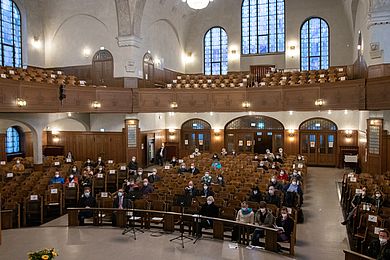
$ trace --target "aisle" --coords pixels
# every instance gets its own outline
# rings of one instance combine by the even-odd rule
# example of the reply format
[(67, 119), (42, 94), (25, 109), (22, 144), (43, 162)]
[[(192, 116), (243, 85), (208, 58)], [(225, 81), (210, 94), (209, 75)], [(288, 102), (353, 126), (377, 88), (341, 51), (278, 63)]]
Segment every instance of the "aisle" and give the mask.
[(310, 167), (308, 170), (308, 175), (305, 186), (305, 191), (303, 209), (305, 220), (304, 224), (299, 224), (297, 231), (297, 246), (295, 251), (297, 259), (314, 259), (318, 260), (339, 259), (344, 259), (343, 249), (349, 249), (347, 238), (346, 228), (339, 223), (343, 220), (338, 194), (336, 182), (342, 179), (343, 170), (332, 168), (324, 168)]

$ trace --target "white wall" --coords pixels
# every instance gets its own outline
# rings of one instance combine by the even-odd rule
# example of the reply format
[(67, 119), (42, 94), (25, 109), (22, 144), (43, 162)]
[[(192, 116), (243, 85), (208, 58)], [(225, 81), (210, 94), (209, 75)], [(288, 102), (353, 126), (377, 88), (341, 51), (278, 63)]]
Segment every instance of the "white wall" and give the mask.
[(124, 127), (124, 122), (126, 118), (126, 114), (91, 114), (90, 116), (91, 124), (90, 122), (91, 130), (92, 131), (99, 131), (103, 128), (105, 132), (121, 132)]

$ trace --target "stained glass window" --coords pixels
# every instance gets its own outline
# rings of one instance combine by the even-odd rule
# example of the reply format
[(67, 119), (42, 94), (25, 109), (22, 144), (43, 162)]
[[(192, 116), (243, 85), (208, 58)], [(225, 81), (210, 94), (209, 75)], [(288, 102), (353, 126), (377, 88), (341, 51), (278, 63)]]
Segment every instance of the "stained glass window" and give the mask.
[(257, 116), (244, 116), (233, 120), (229, 122), (226, 126), (226, 130), (243, 129), (249, 129), (270, 130), (284, 130), (284, 125), (283, 127), (282, 123), (275, 119), (269, 117), (263, 116), (259, 116), (255, 115)]
[(321, 18), (314, 17), (309, 19), (304, 22), (301, 28), (301, 70), (312, 70), (329, 69), (329, 27), (326, 21)]
[(321, 118), (312, 118), (314, 119), (310, 119), (302, 123), (299, 129), (302, 130), (314, 130), (333, 131), (337, 131), (337, 125), (333, 122), (329, 120)]
[(16, 153), (20, 152), (20, 136), (18, 131), (15, 127), (11, 127), (7, 129), (6, 136), (6, 153), (9, 154)]
[(20, 12), (18, 8), (15, 3), (11, 0), (0, 0), (1, 4), (0, 7), (1, 17), (0, 15), (1, 29), (1, 37), (0, 60), (1, 58), (0, 64), (4, 66), (21, 67), (22, 63), (21, 35), (21, 19)]
[(284, 0), (244, 0), (242, 4), (242, 19), (241, 23), (242, 37), (242, 54), (246, 55), (251, 54), (262, 54), (284, 52), (285, 50), (285, 5)]
[(204, 71), (206, 75), (216, 75), (227, 74), (228, 70), (228, 38), (226, 32), (223, 28), (219, 27), (213, 27), (205, 33), (204, 42)]

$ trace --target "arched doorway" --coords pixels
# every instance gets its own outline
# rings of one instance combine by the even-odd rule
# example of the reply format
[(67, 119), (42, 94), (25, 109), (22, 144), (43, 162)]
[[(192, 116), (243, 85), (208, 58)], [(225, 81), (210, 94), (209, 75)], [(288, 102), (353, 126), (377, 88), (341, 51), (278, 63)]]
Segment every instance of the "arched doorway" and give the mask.
[(183, 123), (181, 128), (182, 144), (182, 150), (185, 155), (191, 154), (195, 148), (199, 148), (200, 152), (210, 152), (211, 134), (211, 125), (207, 122), (201, 119), (192, 119)]
[(274, 151), (283, 146), (284, 127), (282, 123), (273, 118), (265, 116), (259, 116), (244, 116), (230, 121), (225, 127), (225, 144), (229, 152), (230, 151), (234, 150), (238, 152), (255, 153), (265, 153), (266, 149), (270, 149)]
[(93, 58), (92, 63), (92, 84), (96, 85), (113, 86), (114, 82), (113, 70), (114, 68), (113, 61), (113, 57), (111, 53), (107, 50), (103, 49), (96, 52)]
[(154, 61), (152, 55), (148, 52), (144, 55), (143, 60), (143, 77), (145, 85), (145, 87), (154, 87)]
[(321, 118), (313, 118), (303, 122), (299, 127), (300, 133), (300, 153), (307, 157), (308, 163), (309, 165), (326, 166), (336, 166), (337, 132), (337, 125), (333, 122), (327, 119)]

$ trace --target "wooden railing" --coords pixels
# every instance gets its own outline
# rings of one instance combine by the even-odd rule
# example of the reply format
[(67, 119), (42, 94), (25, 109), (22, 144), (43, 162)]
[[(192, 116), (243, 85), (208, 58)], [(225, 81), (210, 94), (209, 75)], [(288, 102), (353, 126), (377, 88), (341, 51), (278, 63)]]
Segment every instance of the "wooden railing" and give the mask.
[(358, 253), (350, 250), (343, 250), (345, 255), (345, 260), (373, 260), (375, 259)]
[[(181, 216), (187, 221), (191, 218), (193, 226), (198, 225), (200, 219), (203, 220), (213, 220), (213, 230), (212, 232), (213, 238), (222, 240), (226, 237), (230, 237), (224, 234), (225, 226), (231, 227), (234, 226), (238, 227), (239, 235), (238, 243), (246, 245), (249, 245), (250, 241), (250, 233), (252, 233), (255, 228), (261, 229), (265, 231), (265, 249), (273, 252), (277, 252), (279, 246), (277, 240), (277, 229), (260, 226), (251, 224), (247, 224), (225, 219), (208, 217), (204, 216), (188, 214), (183, 214), (175, 212), (157, 211), (152, 210), (132, 209), (97, 208), (67, 208), (68, 216), (68, 226), (79, 226), (78, 215), (80, 211), (93, 211), (93, 225), (102, 225), (102, 218), (103, 214), (111, 213), (115, 212), (117, 220), (117, 226), (121, 227), (125, 227), (129, 213), (127, 212), (132, 212), (135, 214), (142, 214), (145, 219), (145, 227), (150, 227), (150, 221), (153, 214), (163, 215), (163, 227), (164, 231), (173, 232), (175, 231), (175, 217), (178, 218)], [(282, 247), (282, 249), (288, 249), (291, 256), (294, 254), (294, 243), (291, 243), (289, 248)]]

